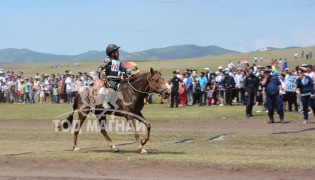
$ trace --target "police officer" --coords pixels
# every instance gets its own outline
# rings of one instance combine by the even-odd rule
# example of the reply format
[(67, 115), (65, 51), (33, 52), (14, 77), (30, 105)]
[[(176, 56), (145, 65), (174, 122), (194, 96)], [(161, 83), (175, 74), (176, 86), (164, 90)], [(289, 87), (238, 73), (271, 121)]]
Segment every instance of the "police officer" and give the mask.
[(274, 112), (274, 108), (277, 108), (277, 114), (278, 112), (280, 118), (280, 122), (283, 122), (284, 118), (284, 114), (283, 103), (281, 98), (282, 94), (282, 88), (281, 83), (278, 77), (279, 76), (270, 75), (271, 71), (269, 68), (265, 70), (265, 76), (261, 83), (263, 87), (265, 85), (266, 99), (267, 106), (269, 118), (269, 123), (274, 123), (274, 116), (273, 118)]
[(102, 70), (105, 70), (106, 74), (106, 78), (109, 82), (112, 89), (116, 90), (117, 89), (117, 85), (120, 81), (119, 72), (125, 72), (127, 71), (127, 67), (126, 69), (123, 64), (119, 59), (119, 48), (117, 45), (113, 44), (109, 44), (106, 49), (106, 53), (108, 57), (102, 61), (102, 62), (99, 66), (97, 71), (99, 74), (100, 75)]
[(173, 108), (174, 106), (174, 101), (175, 99), (176, 108), (178, 107), (179, 99), (179, 78), (177, 76), (177, 72), (175, 71), (173, 71), (173, 77), (170, 81), (172, 85), (171, 92), (171, 101), (170, 108)]
[(245, 78), (243, 87), (245, 92), (246, 102), (246, 116), (249, 117), (253, 117), (252, 112), (253, 107), (255, 103), (254, 100), (257, 93), (258, 96), (259, 79), (253, 74), (254, 68), (255, 67), (249, 67), (248, 70), (248, 74)]

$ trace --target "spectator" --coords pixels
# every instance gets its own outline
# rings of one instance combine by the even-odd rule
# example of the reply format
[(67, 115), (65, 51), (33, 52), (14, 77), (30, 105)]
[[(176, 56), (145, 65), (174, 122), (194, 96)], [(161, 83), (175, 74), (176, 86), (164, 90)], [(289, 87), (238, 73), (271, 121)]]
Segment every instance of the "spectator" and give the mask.
[(231, 60), (229, 60), (228, 67), (229, 71), (234, 71), (235, 67), (235, 66)]
[(220, 71), (217, 75), (216, 80), (218, 87), (220, 101), (220, 105), (218, 106), (224, 106), (225, 92), (223, 81), (225, 77), (223, 72), (220, 73)]
[(200, 76), (198, 80), (200, 87), (200, 100), (199, 105), (201, 106), (206, 105), (206, 101), (207, 97), (206, 90), (207, 78), (206, 80), (205, 74), (206, 73), (202, 72), (201, 71)]
[(256, 56), (254, 56), (254, 62), (257, 63), (258, 57)]
[(200, 100), (201, 89), (200, 88), (199, 82), (196, 77), (198, 76), (195, 74), (193, 74), (193, 99), (194, 97), (193, 101), (193, 105), (195, 106), (201, 103)]
[[(65, 81), (66, 87), (67, 99), (67, 103), (71, 103), (72, 101), (72, 96), (71, 85), (72, 79), (70, 74), (67, 74), (67, 77)], [(85, 85), (87, 85), (87, 80), (86, 83)], [(86, 77), (87, 79), (87, 76)]]
[(303, 73), (306, 73), (306, 68), (302, 67), (298, 72), (299, 76), (298, 74), (299, 77), (296, 82), (297, 88), (299, 88), (301, 95), (301, 99), (303, 106), (304, 122), (302, 123), (308, 123), (308, 105), (310, 104), (312, 110), (315, 112), (314, 95), (314, 87), (313, 80), (308, 76)]
[(225, 71), (225, 77), (222, 82), (222, 84), (225, 90), (225, 93), (226, 105), (232, 105), (232, 89), (235, 88), (235, 82), (233, 77), (229, 75), (231, 74), (230, 73), (229, 71)]
[(294, 74), (293, 74), (291, 69), (287, 68), (286, 71), (287, 73), (285, 77), (285, 85), (286, 93), (288, 101), (288, 108), (289, 112), (292, 112), (292, 104), (294, 105), (295, 109), (295, 111), (298, 111), (297, 99), (296, 88), (296, 84), (297, 76)]
[(297, 60), (298, 60), (298, 53), (296, 52), (294, 52), (294, 59)]
[(30, 103), (35, 103), (35, 94), (36, 92), (33, 78), (30, 78)]
[(186, 84), (185, 82), (187, 97), (187, 105), (191, 106), (192, 104), (193, 106), (193, 86), (192, 81), (193, 83), (193, 78), (191, 76), (189, 72), (188, 71), (185, 75), (186, 79)]
[(288, 100), (287, 101), (286, 87), (285, 74), (281, 74), (279, 77), (281, 84), (282, 88), (281, 92), (282, 92), (283, 109), (285, 112), (286, 110), (286, 103)]
[(54, 84), (53, 91), (52, 95), (53, 93), (53, 99), (52, 103), (57, 103), (58, 99), (58, 88), (57, 84)]
[(237, 71), (238, 72), (234, 75), (235, 87), (232, 91), (232, 98), (233, 100), (235, 96), (236, 98), (238, 106), (239, 105), (241, 104), (239, 96), (240, 92), (241, 87), (242, 89), (241, 83), (244, 84), (242, 83), (244, 80), (243, 75), (241, 71), (241, 68), (238, 68)]
[(288, 63), (286, 58), (284, 61), (284, 64), (282, 68), (282, 72), (284, 72), (286, 68), (287, 70), (288, 66)]
[(211, 95), (211, 99), (210, 103), (208, 103), (209, 105), (214, 104), (212, 105), (217, 105), (217, 88), (216, 77), (215, 73), (211, 73), (211, 77), (210, 81), (208, 81), (207, 85), (207, 89), (209, 89)]
[(204, 68), (205, 70), (205, 76), (208, 82), (211, 78), (211, 75), (210, 68)]
[(274, 110), (277, 106), (278, 113), (280, 118), (280, 122), (283, 122), (284, 118), (283, 104), (280, 96), (282, 95), (282, 88), (281, 83), (278, 77), (273, 75), (270, 75), (271, 71), (272, 70), (266, 69), (265, 72), (265, 76), (261, 84), (265, 87), (266, 97), (267, 108), (268, 108), (269, 123), (274, 123), (274, 116), (273, 118), (274, 112)]
[(311, 65), (307, 65), (306, 67), (306, 71), (307, 71), (305, 75), (309, 76), (313, 81), (314, 83), (315, 78), (315, 74), (313, 70), (313, 66)]
[(182, 77), (179, 82), (179, 93), (180, 99), (179, 106), (182, 107), (186, 105), (187, 101), (186, 87), (184, 82), (183, 81)]

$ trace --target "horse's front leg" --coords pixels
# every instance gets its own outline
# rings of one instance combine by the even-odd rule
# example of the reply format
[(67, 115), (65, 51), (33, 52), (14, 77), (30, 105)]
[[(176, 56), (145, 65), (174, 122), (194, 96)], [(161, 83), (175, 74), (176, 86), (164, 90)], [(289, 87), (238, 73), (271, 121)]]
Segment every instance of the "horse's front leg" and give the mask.
[(145, 138), (140, 141), (142, 142), (140, 142), (142, 147), (149, 141), (150, 137), (151, 123), (147, 120), (145, 119), (141, 112), (139, 112), (138, 115), (140, 117), (135, 118), (137, 119), (141, 122), (145, 124), (147, 129), (146, 133), (146, 137)]
[(79, 121), (80, 122), (75, 124), (76, 127), (74, 129), (74, 134), (73, 147), (73, 151), (78, 151), (80, 149), (77, 145), (78, 135), (80, 131), (80, 129), (87, 116), (88, 115), (81, 113), (83, 112), (78, 112)]
[(140, 113), (142, 118), (142, 122), (145, 124), (147, 129), (146, 136), (145, 138), (141, 140), (141, 144), (144, 146), (148, 141), (150, 137), (151, 123), (143, 117), (144, 116)]
[(108, 143), (108, 144), (111, 148), (113, 152), (118, 152), (120, 151), (115, 145), (112, 141), (107, 132), (106, 117), (106, 115), (102, 115), (102, 116), (97, 119), (99, 119), (99, 123), (101, 128), (101, 132)]
[(126, 116), (127, 121), (130, 122), (131, 122), (132, 126), (132, 128), (133, 134), (136, 140), (141, 154), (144, 154), (148, 152), (144, 149), (144, 148), (140, 140), (140, 136), (138, 131), (137, 130), (136, 124), (135, 120), (133, 116)]

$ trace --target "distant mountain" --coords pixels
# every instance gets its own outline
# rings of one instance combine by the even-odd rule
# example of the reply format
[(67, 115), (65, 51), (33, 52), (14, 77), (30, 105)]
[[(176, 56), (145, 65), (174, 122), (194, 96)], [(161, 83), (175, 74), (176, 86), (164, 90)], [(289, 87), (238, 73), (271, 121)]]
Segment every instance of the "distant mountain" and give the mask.
[(217, 46), (209, 46), (203, 47), (195, 45), (180, 45), (178, 46), (172, 46), (161, 48), (151, 49), (139, 52), (132, 53), (128, 54), (133, 58), (139, 60), (161, 60), (180, 59), (195, 58), (199, 57), (212, 56), (228, 54), (235, 54), (239, 53), (239, 52), (222, 48)]
[[(153, 60), (165, 60), (180, 59), (195, 58), (200, 57), (221, 55), (228, 54), (235, 54), (239, 53), (239, 52), (222, 48), (217, 46), (208, 46), (204, 47), (195, 45), (181, 45), (177, 46), (170, 46), (168, 47), (151, 49), (139, 52), (128, 53), (128, 52), (122, 50), (120, 51), (121, 59), (126, 60), (131, 60), (135, 61), (140, 60), (146, 61)], [(53, 54), (36, 52), (28, 49), (16, 49), (10, 48), (6, 49), (0, 50), (0, 62), (36, 62), (59, 61), (70, 61), (93, 60), (99, 60), (105, 58), (105, 51), (89, 51), (81, 54), (75, 55), (55, 55)]]

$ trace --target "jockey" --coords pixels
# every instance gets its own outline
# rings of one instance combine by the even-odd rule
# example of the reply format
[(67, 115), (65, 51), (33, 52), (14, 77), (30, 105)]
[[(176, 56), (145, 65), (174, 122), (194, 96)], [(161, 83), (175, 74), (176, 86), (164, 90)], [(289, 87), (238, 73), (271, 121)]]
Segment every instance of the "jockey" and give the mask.
[(120, 47), (114, 44), (109, 44), (106, 49), (106, 53), (108, 57), (104, 59), (98, 67), (97, 71), (100, 77), (102, 71), (104, 70), (105, 72), (105, 87), (109, 88), (111, 88), (106, 91), (106, 90), (102, 93), (104, 98), (103, 107), (108, 109), (110, 106), (108, 102), (108, 90), (112, 89), (112, 90), (116, 91), (118, 87), (117, 87), (121, 80), (120, 76), (119, 76), (121, 72), (128, 72), (128, 70), (119, 59), (119, 49)]
[(117, 90), (117, 85), (121, 80), (120, 76), (119, 75), (120, 72), (126, 72), (127, 70), (119, 59), (119, 48), (117, 45), (113, 44), (109, 44), (106, 49), (106, 53), (108, 57), (104, 59), (98, 67), (97, 73), (98, 72), (100, 76), (102, 70), (105, 70), (106, 75), (106, 79), (109, 83), (110, 87), (107, 88), (112, 88), (113, 90)]

